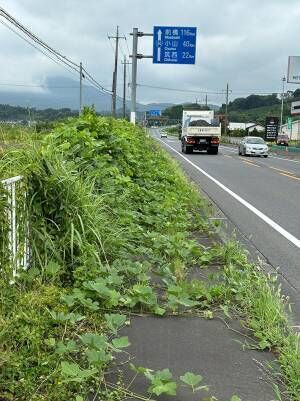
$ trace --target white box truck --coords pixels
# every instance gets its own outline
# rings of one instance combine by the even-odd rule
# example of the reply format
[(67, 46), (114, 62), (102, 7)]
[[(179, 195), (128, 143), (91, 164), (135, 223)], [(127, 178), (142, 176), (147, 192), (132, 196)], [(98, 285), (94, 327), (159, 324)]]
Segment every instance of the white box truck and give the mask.
[(214, 110), (193, 110), (183, 109), (181, 140), (183, 153), (193, 153), (194, 149), (199, 151), (206, 150), (208, 154), (218, 154), (218, 150), (221, 134), (221, 124), (214, 117)]

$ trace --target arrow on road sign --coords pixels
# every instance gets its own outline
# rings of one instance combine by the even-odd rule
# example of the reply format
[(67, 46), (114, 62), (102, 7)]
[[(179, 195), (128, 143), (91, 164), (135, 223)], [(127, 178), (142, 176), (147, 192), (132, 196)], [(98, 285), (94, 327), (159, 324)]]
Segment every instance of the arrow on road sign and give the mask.
[(157, 55), (157, 61), (161, 61), (161, 48), (162, 42), (161, 44), (162, 31), (159, 29), (157, 33), (158, 39)]

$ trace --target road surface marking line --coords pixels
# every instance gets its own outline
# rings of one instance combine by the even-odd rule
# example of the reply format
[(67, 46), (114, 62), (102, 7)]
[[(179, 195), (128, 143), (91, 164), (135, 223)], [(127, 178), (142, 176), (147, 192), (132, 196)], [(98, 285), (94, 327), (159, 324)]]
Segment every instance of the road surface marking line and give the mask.
[(279, 174), (282, 175), (292, 179), (299, 180), (300, 180), (300, 178), (298, 177), (293, 176), (288, 174), (282, 173)]
[(284, 160), (289, 162), (300, 163), (300, 161), (293, 160), (286, 158), (279, 157), (271, 155), (270, 155), (272, 158), (277, 159)]
[(225, 154), (224, 157), (231, 158), (233, 157), (229, 155), (227, 155)]
[(243, 163), (245, 163), (249, 165), (257, 167), (262, 167), (252, 162), (247, 161), (243, 160)]
[(277, 168), (270, 166), (269, 168), (280, 172), (283, 173), (293, 175), (295, 175), (295, 173), (285, 170)]
[(166, 143), (162, 141), (158, 137), (158, 140), (171, 149), (175, 153), (177, 154), (183, 159), (191, 165), (197, 170), (205, 176), (230, 195), (240, 203), (251, 211), (262, 220), (266, 223), (272, 228), (280, 234), (297, 247), (300, 248), (300, 240), (286, 230), (254, 206), (234, 192), (227, 187), (219, 181), (213, 177), (204, 170), (196, 165), (192, 162), (186, 157)]

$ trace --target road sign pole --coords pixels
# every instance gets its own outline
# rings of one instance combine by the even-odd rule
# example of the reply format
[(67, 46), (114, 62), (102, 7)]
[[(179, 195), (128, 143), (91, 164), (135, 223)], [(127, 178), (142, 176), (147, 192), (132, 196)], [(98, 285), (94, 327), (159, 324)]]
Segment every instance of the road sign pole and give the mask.
[(132, 59), (132, 70), (131, 91), (131, 107), (130, 122), (134, 124), (135, 126), (136, 118), (136, 98), (137, 76), (137, 61), (138, 39), (138, 28), (133, 28), (133, 38)]
[(284, 97), (285, 87), (285, 83), (286, 79), (284, 76), (282, 79), (282, 93), (281, 98), (282, 96), (281, 103), (281, 107), (280, 124), (280, 133), (282, 133), (283, 114)]
[(228, 106), (229, 90), (229, 85), (227, 82), (226, 91), (226, 98), (225, 115), (225, 123), (224, 132), (225, 136), (227, 135), (228, 123)]

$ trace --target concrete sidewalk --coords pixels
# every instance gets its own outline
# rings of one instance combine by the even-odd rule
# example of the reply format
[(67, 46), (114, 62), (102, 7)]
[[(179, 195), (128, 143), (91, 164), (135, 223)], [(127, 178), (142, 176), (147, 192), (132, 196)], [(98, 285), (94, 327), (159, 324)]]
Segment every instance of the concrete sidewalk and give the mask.
[[(203, 392), (193, 394), (190, 390), (184, 387), (179, 387), (176, 396), (169, 396), (151, 397), (158, 400), (189, 401), (200, 401), (204, 397), (213, 395), (220, 401), (229, 401), (233, 395), (238, 395), (242, 401), (268, 401), (275, 400), (275, 396), (269, 376), (261, 366), (274, 361), (273, 354), (266, 352), (261, 352), (247, 349), (243, 350), (243, 344), (246, 338), (235, 331), (231, 330), (218, 318), (208, 320), (196, 317), (172, 317), (158, 318), (150, 316), (132, 318), (130, 326), (122, 330), (121, 335), (128, 335), (132, 345), (127, 350), (131, 356), (135, 358), (132, 362), (137, 366), (142, 366), (157, 370), (169, 368), (176, 379), (187, 371), (203, 375), (203, 384), (209, 385), (210, 389), (209, 393)], [(131, 389), (144, 395), (149, 384), (145, 378), (141, 376), (134, 381)], [(234, 330), (243, 331), (238, 322), (233, 320), (228, 323), (234, 326)], [(126, 370), (125, 374), (126, 382), (130, 382), (133, 372)]]

